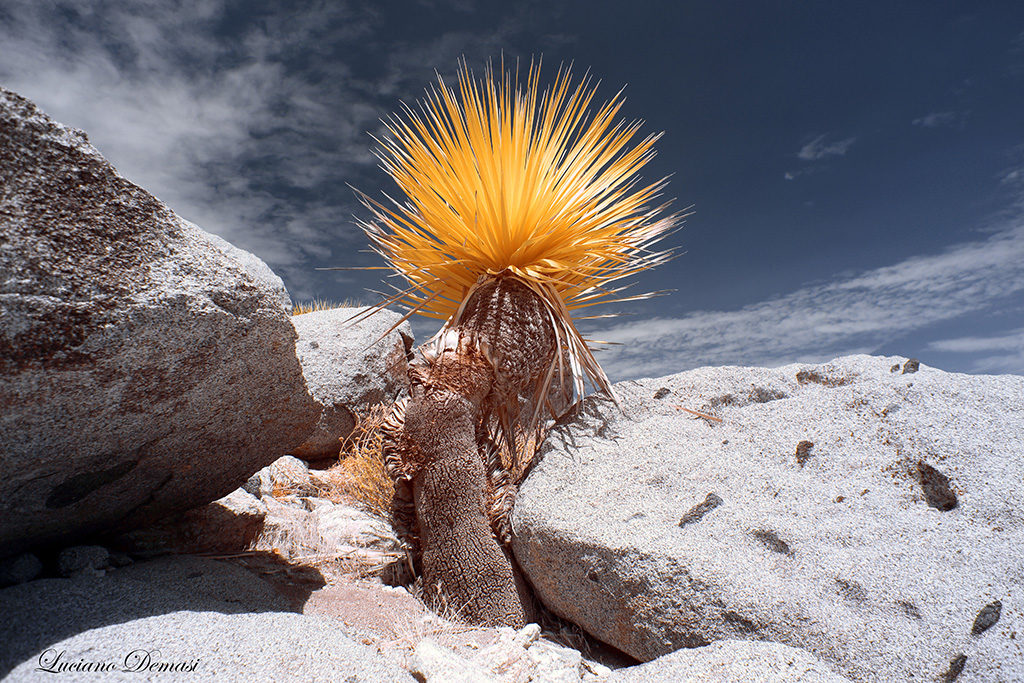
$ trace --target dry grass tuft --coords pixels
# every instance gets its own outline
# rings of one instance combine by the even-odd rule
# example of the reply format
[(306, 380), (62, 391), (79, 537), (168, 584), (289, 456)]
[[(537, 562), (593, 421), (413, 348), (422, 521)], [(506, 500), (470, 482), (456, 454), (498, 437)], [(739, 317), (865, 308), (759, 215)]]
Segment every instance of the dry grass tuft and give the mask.
[(509, 473), (513, 482), (521, 482), (534, 462), (536, 455), (546, 436), (546, 431), (541, 429), (535, 430), (523, 428), (521, 424), (516, 424), (513, 429), (514, 433), (514, 449), (510, 447), (502, 440), (500, 453), (502, 464)]
[(340, 462), (329, 470), (329, 477), (335, 487), (327, 496), (336, 502), (346, 499), (355, 501), (373, 514), (383, 519), (390, 519), (392, 502), (394, 495), (394, 484), (385, 470), (383, 452), (383, 439), (382, 426), (393, 407), (389, 404), (377, 404), (359, 416), (357, 426), (342, 445)]
[(346, 299), (339, 303), (321, 299), (314, 299), (308, 302), (299, 303), (293, 304), (292, 316), (295, 316), (318, 311), (331, 310), (336, 308), (353, 307), (358, 307), (362, 305), (351, 299)]
[(286, 483), (278, 481), (274, 481), (272, 487), (271, 494), (275, 499), (279, 499), (291, 496), (297, 494), (297, 488)]
[[(330, 468), (322, 477), (328, 488), (320, 494), (334, 502), (354, 502), (381, 519), (390, 520), (392, 503), (395, 491), (394, 483), (386, 472), (384, 464), (382, 427), (392, 409), (392, 404), (375, 404), (358, 416), (357, 426), (342, 445), (339, 463)], [(516, 430), (516, 451), (520, 454), (518, 458), (506, 447), (502, 447), (501, 459), (505, 467), (509, 469), (513, 482), (521, 481), (532, 462), (544, 436), (530, 430)]]

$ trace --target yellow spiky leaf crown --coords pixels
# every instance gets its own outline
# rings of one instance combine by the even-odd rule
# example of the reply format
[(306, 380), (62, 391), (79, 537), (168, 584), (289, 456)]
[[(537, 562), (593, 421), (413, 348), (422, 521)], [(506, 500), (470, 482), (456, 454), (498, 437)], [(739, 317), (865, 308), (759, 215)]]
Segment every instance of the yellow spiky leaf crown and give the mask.
[(517, 73), (487, 66), (483, 80), (477, 82), (464, 62), (458, 73), (458, 90), (448, 87), (441, 76), (417, 110), (404, 105), (404, 115), (385, 120), (387, 134), (376, 154), (407, 200), (403, 203), (392, 200), (389, 207), (361, 194), (375, 221), (360, 221), (377, 251), (409, 285), (382, 304), (399, 303), (415, 313), (456, 323), (461, 306), (483, 277), (517, 277), (543, 298), (554, 318), (561, 347), (570, 353), (579, 396), (584, 372), (601, 388), (610, 390), (609, 381), (573, 324), (571, 311), (601, 303), (628, 300), (607, 285), (668, 260), (670, 251), (652, 252), (649, 247), (669, 233), (681, 217), (661, 215), (668, 203), (653, 207), (648, 204), (660, 195), (666, 179), (642, 186), (637, 172), (652, 158), (656, 134), (629, 146), (642, 123), (614, 121), (624, 101), (621, 91), (592, 114), (589, 109), (597, 88), (586, 76), (574, 88), (570, 69), (560, 69), (551, 87), (541, 92), (539, 64), (530, 67), (524, 89)]

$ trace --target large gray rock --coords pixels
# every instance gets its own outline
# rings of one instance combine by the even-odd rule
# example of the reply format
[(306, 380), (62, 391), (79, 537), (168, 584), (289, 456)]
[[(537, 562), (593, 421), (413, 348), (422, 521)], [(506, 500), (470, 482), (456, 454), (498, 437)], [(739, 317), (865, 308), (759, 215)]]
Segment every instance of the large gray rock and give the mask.
[[(709, 368), (617, 385), (626, 416), (606, 402), (588, 399), (581, 415), (551, 433), (541, 462), (524, 483), (514, 509), (514, 553), (545, 605), (643, 662), (684, 647), (730, 639), (765, 640), (805, 649), (856, 681), (930, 681), (962, 669), (960, 681), (1024, 681), (1024, 376), (961, 376), (921, 365), (915, 374), (901, 374), (901, 359), (852, 355), (822, 366), (793, 365), (775, 369)], [(722, 422), (700, 418), (682, 409), (706, 413)]]
[[(54, 674), (38, 668), (60, 671), (60, 663), (109, 665), (110, 670), (91, 674), (99, 680), (206, 680), (413, 681), (411, 677), (370, 649), (344, 636), (336, 620), (293, 613), (290, 605), (270, 585), (247, 571), (228, 564), (191, 557), (174, 557), (136, 564), (101, 577), (81, 576), (71, 579), (44, 579), (0, 590), (0, 643), (0, 678), (12, 681), (51, 680)], [(62, 673), (77, 681), (91, 676), (72, 669)]]
[(321, 416), (313, 433), (299, 446), (288, 451), (293, 455), (311, 460), (337, 456), (341, 446), (340, 441), (350, 434), (356, 423), (355, 411), (378, 403), (392, 400), (408, 386), (407, 361), (413, 342), (413, 335), (409, 323), (405, 322), (391, 330), (401, 319), (400, 315), (386, 309), (356, 323), (350, 320), (366, 309), (342, 307), (294, 316), (292, 321), (298, 334), (296, 348), (309, 390), (321, 406)]
[(614, 671), (608, 679), (608, 683), (678, 683), (682, 682), (723, 683), (849, 683), (849, 679), (839, 675), (804, 651), (781, 644), (750, 641), (728, 640), (697, 648), (684, 648), (644, 664)]
[(0, 556), (32, 544), (84, 533), (135, 527), (221, 497), (307, 436), (320, 412), (307, 392), (294, 348), (295, 333), (277, 290), (256, 280), (205, 233), (181, 219), (151, 195), (121, 177), (88, 142), (84, 133), (54, 122), (25, 99), (0, 88), (0, 370)]

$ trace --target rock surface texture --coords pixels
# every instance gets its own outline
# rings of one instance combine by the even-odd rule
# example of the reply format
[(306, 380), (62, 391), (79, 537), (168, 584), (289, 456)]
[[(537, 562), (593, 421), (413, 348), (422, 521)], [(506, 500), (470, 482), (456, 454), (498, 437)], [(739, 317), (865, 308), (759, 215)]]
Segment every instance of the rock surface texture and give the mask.
[(301, 442), (311, 431), (320, 412), (304, 382), (295, 347), (296, 335), (278, 288), (253, 277), (248, 266), (229, 256), (219, 241), (178, 217), (150, 194), (121, 177), (88, 142), (84, 133), (54, 122), (25, 99), (0, 88), (0, 432), (0, 555), (10, 555), (27, 545), (94, 531), (135, 527), (218, 498), (238, 487), (254, 472)]
[(288, 452), (309, 461), (338, 456), (340, 441), (351, 433), (356, 423), (355, 411), (377, 403), (393, 401), (400, 392), (408, 389), (407, 368), (413, 342), (411, 326), (406, 322), (391, 330), (401, 319), (400, 314), (385, 309), (357, 323), (348, 322), (364, 309), (343, 307), (298, 315), (291, 318), (298, 335), (296, 349), (309, 390), (321, 406), (321, 415), (313, 432), (303, 443)]
[[(920, 365), (914, 374), (900, 372), (904, 359), (852, 355), (821, 366), (795, 365), (778, 368), (708, 368), (616, 385), (626, 414), (606, 402), (588, 399), (579, 415), (551, 432), (542, 460), (520, 490), (513, 517), (515, 555), (544, 604), (597, 637), (646, 662), (678, 649), (727, 640), (762, 640), (804, 649), (840, 674), (859, 681), (1024, 681), (1024, 376), (961, 376)], [(684, 408), (722, 420), (698, 417)]]
[[(72, 680), (206, 680), (229, 681), (280, 680), (377, 682), (414, 680), (410, 675), (371, 649), (343, 635), (336, 620), (292, 612), (292, 606), (265, 582), (244, 569), (211, 560), (191, 557), (173, 557), (137, 564), (100, 576), (81, 575), (68, 579), (43, 579), (0, 590), (0, 643), (0, 679), (15, 681), (50, 680), (55, 676), (47, 668)], [(58, 669), (61, 663), (71, 664), (82, 662), (111, 665), (111, 670), (95, 672)]]

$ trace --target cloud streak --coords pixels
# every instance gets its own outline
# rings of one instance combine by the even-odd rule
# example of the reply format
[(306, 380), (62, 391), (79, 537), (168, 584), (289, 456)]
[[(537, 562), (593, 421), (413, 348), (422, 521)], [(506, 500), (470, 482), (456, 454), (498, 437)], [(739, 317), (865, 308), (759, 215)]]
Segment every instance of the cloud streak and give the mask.
[(799, 151), (797, 155), (798, 158), (805, 161), (815, 161), (834, 156), (844, 156), (857, 139), (852, 137), (829, 143), (825, 142), (827, 135), (820, 135), (804, 145)]
[[(1003, 229), (982, 240), (964, 243), (937, 254), (920, 256), (820, 285), (807, 286), (789, 294), (731, 311), (700, 311), (677, 318), (656, 318), (619, 325), (591, 333), (593, 338), (619, 344), (601, 352), (598, 358), (614, 380), (661, 375), (699, 366), (745, 364), (775, 366), (791, 362), (820, 361), (848, 353), (873, 352), (882, 344), (936, 323), (995, 306), (1009, 297), (1024, 293), (1024, 218), (1018, 217)], [(983, 369), (1024, 372), (1024, 364), (1005, 354), (1006, 365), (990, 364)], [(968, 349), (969, 340), (945, 342), (954, 346)]]
[[(224, 2), (208, 0), (188, 5), (158, 2), (105, 3), (92, 10), (88, 4), (14, 2), (0, 22), (0, 83), (32, 99), (57, 120), (85, 129), (94, 145), (129, 179), (152, 192), (184, 217), (267, 260), (301, 294), (307, 261), (330, 252), (340, 235), (335, 227), (338, 218), (329, 208), (338, 204), (338, 194), (321, 190), (343, 186), (352, 167), (373, 167), (363, 132), (376, 121), (374, 109), (355, 104), (340, 118), (330, 104), (350, 94), (350, 87), (319, 86), (287, 69), (288, 53), (304, 43), (316, 43), (316, 31), (346, 19), (345, 33), (357, 36), (367, 24), (340, 5), (282, 24), (267, 23), (232, 37), (217, 34), (228, 8)], [(299, 205), (293, 195), (318, 191), (319, 197)], [(335, 72), (328, 81), (339, 82), (345, 74)]]

